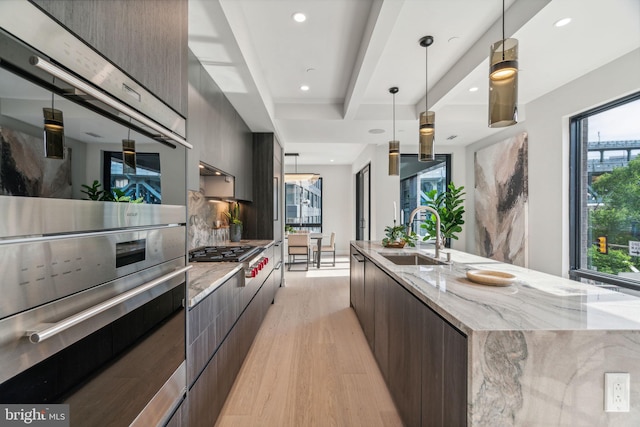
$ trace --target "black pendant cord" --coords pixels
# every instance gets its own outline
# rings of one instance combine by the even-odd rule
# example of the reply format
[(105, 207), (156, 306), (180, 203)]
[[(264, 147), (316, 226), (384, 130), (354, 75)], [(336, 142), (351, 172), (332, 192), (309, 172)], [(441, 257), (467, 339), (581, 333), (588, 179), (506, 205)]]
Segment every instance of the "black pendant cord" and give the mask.
[(395, 141), (396, 140), (395, 135), (395, 93), (391, 94), (393, 95), (393, 141)]
[(429, 45), (425, 46), (425, 115), (427, 114), (428, 110), (428, 46)]
[[(51, 106), (52, 112), (52, 116), (53, 118), (54, 102), (54, 91), (52, 91), (52, 108)], [(55, 88), (55, 75), (53, 78), (52, 84)]]

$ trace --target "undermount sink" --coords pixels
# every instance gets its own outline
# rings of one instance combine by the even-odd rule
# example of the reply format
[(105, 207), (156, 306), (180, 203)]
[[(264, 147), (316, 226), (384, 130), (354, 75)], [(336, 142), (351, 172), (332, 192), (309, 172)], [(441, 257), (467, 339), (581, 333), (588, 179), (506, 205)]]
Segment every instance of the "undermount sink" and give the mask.
[(445, 265), (446, 262), (438, 260), (434, 258), (424, 255), (420, 254), (388, 254), (380, 253), (380, 255), (397, 265)]

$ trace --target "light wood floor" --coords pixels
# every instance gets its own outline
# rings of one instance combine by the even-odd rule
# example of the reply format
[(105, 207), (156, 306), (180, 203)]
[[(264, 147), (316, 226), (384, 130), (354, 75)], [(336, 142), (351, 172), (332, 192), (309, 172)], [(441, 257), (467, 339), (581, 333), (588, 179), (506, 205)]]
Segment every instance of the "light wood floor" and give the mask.
[(309, 272), (285, 272), (286, 286), (279, 288), (275, 302), (270, 308), (238, 376), (216, 426), (293, 426), (297, 427), (318, 426), (402, 426), (401, 421), (355, 315), (349, 304), (349, 266), (347, 257), (341, 257), (335, 267), (310, 268)]

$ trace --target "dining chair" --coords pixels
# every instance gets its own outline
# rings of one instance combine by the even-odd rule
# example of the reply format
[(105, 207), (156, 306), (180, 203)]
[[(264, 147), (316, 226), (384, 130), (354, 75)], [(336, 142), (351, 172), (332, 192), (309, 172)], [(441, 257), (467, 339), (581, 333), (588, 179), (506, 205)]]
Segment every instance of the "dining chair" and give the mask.
[(310, 245), (310, 237), (309, 233), (293, 233), (288, 235), (288, 270), (291, 270), (291, 266), (295, 263), (296, 256), (303, 256), (305, 259), (304, 264), (306, 268), (304, 269), (308, 270), (309, 259)]
[[(332, 266), (335, 266), (335, 232), (332, 232), (330, 236), (330, 240), (328, 245), (321, 244), (320, 251), (318, 251), (318, 246), (316, 245), (313, 246), (313, 259), (316, 260), (321, 261), (321, 259), (315, 257), (318, 256), (320, 258), (323, 252), (332, 252), (333, 258)], [(322, 264), (320, 262), (318, 265)], [(328, 262), (325, 264), (329, 264)]]

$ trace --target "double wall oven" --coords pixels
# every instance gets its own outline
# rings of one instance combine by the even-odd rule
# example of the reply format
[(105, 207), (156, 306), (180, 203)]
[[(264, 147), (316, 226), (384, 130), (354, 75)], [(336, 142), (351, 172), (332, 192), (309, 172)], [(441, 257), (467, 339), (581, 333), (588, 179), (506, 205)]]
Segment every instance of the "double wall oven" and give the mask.
[[(68, 403), (71, 426), (164, 425), (186, 394), (185, 344), (187, 255), (186, 250), (186, 161), (185, 120), (133, 80), (27, 1), (0, 6), (0, 276), (0, 404)], [(63, 111), (64, 144), (57, 158), (46, 156), (43, 107)], [(143, 203), (105, 201), (102, 196), (115, 188), (133, 187), (146, 195)], [(123, 139), (136, 141), (137, 164), (126, 170)], [(29, 26), (13, 22), (27, 19)]]

